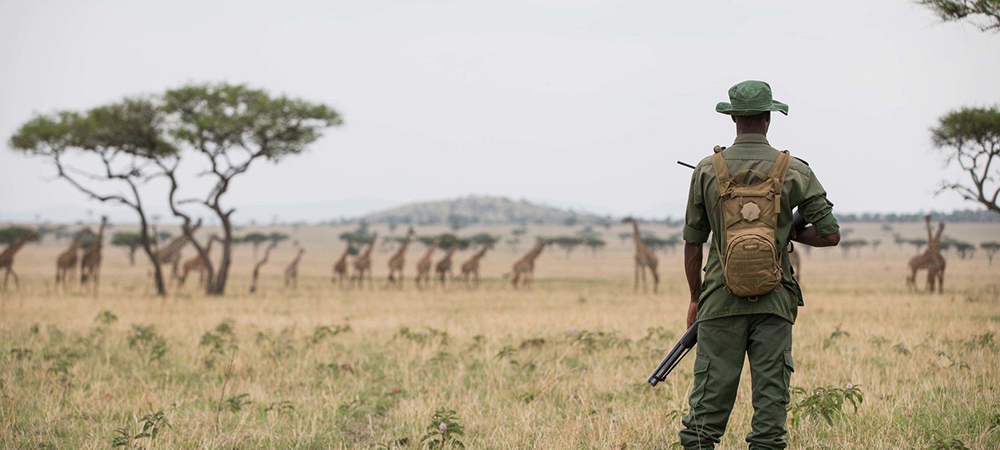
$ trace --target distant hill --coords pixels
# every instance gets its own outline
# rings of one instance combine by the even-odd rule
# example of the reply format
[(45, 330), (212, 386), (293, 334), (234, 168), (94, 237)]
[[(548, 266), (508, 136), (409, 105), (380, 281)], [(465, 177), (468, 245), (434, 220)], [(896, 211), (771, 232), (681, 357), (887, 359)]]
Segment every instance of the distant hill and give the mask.
[(471, 196), (457, 199), (414, 203), (366, 215), (360, 218), (369, 223), (408, 223), (422, 225), (447, 224), (458, 227), (474, 224), (548, 224), (569, 225), (586, 224), (593, 225), (610, 223), (613, 219), (592, 214), (568, 210), (532, 203), (525, 200), (516, 201), (503, 197), (491, 197)]

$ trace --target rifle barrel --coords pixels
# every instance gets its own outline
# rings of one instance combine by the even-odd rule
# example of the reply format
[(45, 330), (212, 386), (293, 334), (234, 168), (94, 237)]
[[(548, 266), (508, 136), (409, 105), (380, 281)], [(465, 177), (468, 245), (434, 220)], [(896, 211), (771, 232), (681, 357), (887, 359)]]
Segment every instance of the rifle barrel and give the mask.
[(682, 358), (693, 348), (697, 341), (697, 333), (698, 325), (697, 322), (688, 329), (667, 355), (656, 368), (652, 374), (648, 377), (647, 382), (654, 387), (660, 382), (664, 382), (667, 376), (677, 365)]

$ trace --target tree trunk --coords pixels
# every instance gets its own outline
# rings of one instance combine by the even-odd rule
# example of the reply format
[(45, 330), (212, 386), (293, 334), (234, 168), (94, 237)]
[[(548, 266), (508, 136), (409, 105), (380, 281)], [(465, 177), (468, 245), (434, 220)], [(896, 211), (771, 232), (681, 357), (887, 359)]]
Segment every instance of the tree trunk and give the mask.
[(223, 212), (217, 201), (214, 208), (221, 221), (224, 235), (222, 239), (222, 255), (218, 270), (215, 274), (215, 279), (207, 278), (206, 291), (206, 295), (219, 296), (224, 295), (228, 278), (229, 270), (231, 266), (233, 237), (231, 224), (228, 213)]
[(139, 248), (135, 246), (131, 246), (129, 249), (129, 260), (130, 266), (134, 266), (135, 264), (135, 254), (138, 249)]
[(167, 293), (165, 285), (161, 266), (152, 247), (149, 231), (149, 226), (142, 208), (138, 207), (136, 210), (140, 217), (141, 230), (140, 239), (143, 249), (153, 265), (154, 271), (154, 278), (157, 294), (162, 297), (166, 297)]

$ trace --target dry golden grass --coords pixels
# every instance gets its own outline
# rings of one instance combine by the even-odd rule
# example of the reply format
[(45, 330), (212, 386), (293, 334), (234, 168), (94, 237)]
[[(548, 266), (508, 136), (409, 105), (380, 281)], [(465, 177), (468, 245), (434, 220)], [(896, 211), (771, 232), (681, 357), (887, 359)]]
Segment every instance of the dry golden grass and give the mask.
[[(65, 242), (28, 246), (17, 259), (23, 289), (3, 294), (0, 325), (0, 448), (107, 448), (121, 427), (137, 435), (141, 416), (161, 410), (169, 424), (154, 439), (140, 438), (134, 444), (143, 448), (417, 448), (436, 408), (454, 409), (465, 430), (463, 441), (468, 448), (669, 448), (675, 441), (691, 380), (690, 356), (665, 384), (653, 389), (644, 383), (648, 374), (682, 331), (686, 294), (678, 255), (661, 254), (661, 294), (632, 294), (630, 243), (617, 240), (618, 227), (605, 234), (610, 247), (595, 256), (579, 249), (568, 260), (560, 250), (549, 251), (539, 260), (536, 287), (515, 292), (498, 278), (518, 255), (502, 245), (484, 261), (485, 286), (475, 292), (459, 287), (416, 292), (409, 277), (403, 291), (385, 290), (377, 277), (375, 290), (341, 291), (330, 285), (330, 266), (340, 249), (336, 228), (304, 227), (295, 236), (307, 247), (299, 290), (292, 292), (281, 287), (281, 270), (294, 253), (287, 242), (274, 255), (258, 296), (247, 295), (250, 249), (241, 247), (228, 296), (208, 299), (191, 286), (163, 300), (150, 295), (145, 266), (129, 267), (119, 249), (107, 248), (102, 293), (95, 298), (76, 287), (65, 293), (53, 287), (54, 258)], [(907, 292), (904, 286), (905, 262), (914, 249), (898, 249), (876, 224), (853, 226), (859, 236), (884, 240), (878, 256), (867, 250), (845, 260), (839, 250), (813, 251), (804, 261), (806, 304), (794, 329), (795, 387), (860, 385), (866, 399), (855, 414), (849, 406), (831, 423), (805, 417), (789, 429), (792, 448), (924, 448), (943, 438), (956, 437), (970, 448), (1000, 448), (1000, 384), (997, 335), (1000, 327), (1000, 261), (990, 268), (983, 257), (964, 261), (950, 254), (944, 296)], [(748, 369), (722, 448), (744, 448), (743, 437), (750, 429), (749, 374)], [(996, 239), (997, 226), (954, 225), (951, 234), (970, 241)], [(387, 252), (375, 255), (376, 276), (385, 275)], [(406, 264), (411, 278), (420, 246), (415, 246)], [(905, 236), (919, 237), (920, 227), (896, 226)], [(569, 234), (567, 229), (533, 230), (529, 234)], [(232, 324), (233, 340), (216, 328), (222, 323)], [(96, 320), (104, 310), (116, 315), (116, 322)], [(133, 324), (155, 327), (138, 336)]]

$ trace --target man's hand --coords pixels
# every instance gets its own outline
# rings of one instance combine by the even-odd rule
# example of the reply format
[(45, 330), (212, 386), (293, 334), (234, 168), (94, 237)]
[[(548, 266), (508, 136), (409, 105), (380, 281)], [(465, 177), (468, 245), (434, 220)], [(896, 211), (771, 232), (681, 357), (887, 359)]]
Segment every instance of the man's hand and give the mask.
[(698, 305), (697, 299), (689, 303), (688, 311), (687, 316), (687, 328), (690, 328), (695, 322), (697, 317)]

